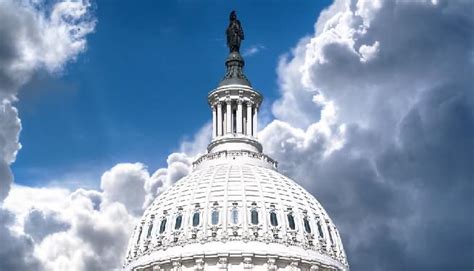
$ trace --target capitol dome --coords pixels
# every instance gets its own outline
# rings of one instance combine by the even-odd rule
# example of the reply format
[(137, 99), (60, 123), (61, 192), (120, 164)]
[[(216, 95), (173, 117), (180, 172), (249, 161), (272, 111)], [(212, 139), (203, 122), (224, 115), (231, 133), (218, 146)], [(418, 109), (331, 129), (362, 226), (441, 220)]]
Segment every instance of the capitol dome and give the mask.
[[(191, 270), (348, 270), (348, 265), (340, 236), (336, 227), (319, 202), (301, 186), (277, 171), (277, 163), (262, 152), (262, 147), (257, 138), (257, 113), (263, 98), (261, 94), (252, 87), (243, 73), (244, 62), (238, 51), (240, 43), (236, 46), (229, 45), (230, 53), (226, 62), (227, 72), (219, 87), (208, 94), (208, 101), (213, 113), (213, 138), (208, 147), (208, 152), (193, 163), (193, 171), (155, 199), (145, 212), (131, 237), (124, 265), (126, 271)], [(242, 31), (240, 22), (231, 16), (228, 32), (238, 22), (238, 30)]]

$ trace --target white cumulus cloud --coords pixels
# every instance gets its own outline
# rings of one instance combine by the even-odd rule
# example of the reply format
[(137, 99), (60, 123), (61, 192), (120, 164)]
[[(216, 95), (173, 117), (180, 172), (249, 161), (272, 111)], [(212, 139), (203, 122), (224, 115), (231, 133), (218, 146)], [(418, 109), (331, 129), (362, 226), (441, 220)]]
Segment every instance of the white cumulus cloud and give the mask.
[[(71, 271), (94, 270), (100, 271), (117, 270), (121, 269), (129, 238), (132, 230), (144, 210), (153, 199), (183, 176), (187, 175), (191, 168), (191, 158), (183, 153), (172, 153), (167, 160), (167, 167), (156, 170), (152, 175), (142, 163), (120, 163), (105, 172), (101, 178), (100, 190), (92, 190), (78, 189), (74, 192), (64, 188), (36, 188), (14, 185), (9, 195), (4, 202), (4, 209), (0, 214), (8, 218), (8, 223), (3, 223), (1, 230), (21, 237), (22, 243), (17, 243), (10, 249), (16, 249), (23, 253), (12, 263), (7, 261), (0, 267), (21, 266), (20, 263), (33, 270)], [(5, 249), (4, 254), (0, 254), (0, 259), (7, 258), (13, 254), (11, 250)]]

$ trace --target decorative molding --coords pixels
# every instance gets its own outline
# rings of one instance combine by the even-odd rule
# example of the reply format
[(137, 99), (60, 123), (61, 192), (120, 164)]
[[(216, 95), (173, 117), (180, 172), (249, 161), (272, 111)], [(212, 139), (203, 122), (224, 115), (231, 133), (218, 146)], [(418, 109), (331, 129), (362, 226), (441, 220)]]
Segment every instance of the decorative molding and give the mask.
[[(222, 136), (218, 136), (212, 140), (212, 142), (208, 145), (207, 150), (208, 148), (208, 154), (211, 155), (215, 153), (216, 152), (212, 152), (212, 149), (219, 145), (225, 144), (228, 143), (242, 143), (247, 144), (253, 147), (254, 148), (260, 153), (262, 152), (262, 145), (257, 141), (255, 137), (247, 135), (234, 133), (227, 133)], [(231, 152), (237, 150), (224, 150)]]
[(226, 98), (237, 101), (237, 100), (241, 99), (245, 102), (250, 102), (253, 104), (260, 104), (263, 100), (263, 96), (259, 92), (254, 89), (250, 87), (242, 86), (227, 86), (225, 87), (220, 87), (216, 89), (209, 93), (208, 98), (208, 102), (211, 106), (216, 103), (225, 101)]
[(196, 168), (201, 164), (206, 161), (207, 161), (224, 158), (227, 157), (247, 157), (257, 159), (267, 163), (273, 168), (277, 168), (278, 162), (274, 160), (268, 156), (262, 153), (259, 153), (245, 150), (235, 151), (231, 151), (223, 150), (225, 151), (213, 152), (215, 153), (210, 153), (203, 155), (193, 162), (193, 168)]

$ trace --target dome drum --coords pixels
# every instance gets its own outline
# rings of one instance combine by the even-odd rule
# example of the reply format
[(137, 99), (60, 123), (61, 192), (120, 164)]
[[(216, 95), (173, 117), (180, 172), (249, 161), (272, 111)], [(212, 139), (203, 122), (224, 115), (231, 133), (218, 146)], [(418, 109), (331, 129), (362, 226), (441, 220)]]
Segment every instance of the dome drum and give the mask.
[(213, 129), (212, 134), (213, 139), (208, 148), (209, 153), (227, 149), (230, 150), (248, 150), (258, 152), (262, 152), (262, 145), (257, 141), (258, 119), (258, 110), (263, 98), (262, 95), (249, 86), (241, 85), (226, 85), (218, 88), (209, 93), (208, 98), (208, 102), (211, 107), (213, 115), (212, 124)]

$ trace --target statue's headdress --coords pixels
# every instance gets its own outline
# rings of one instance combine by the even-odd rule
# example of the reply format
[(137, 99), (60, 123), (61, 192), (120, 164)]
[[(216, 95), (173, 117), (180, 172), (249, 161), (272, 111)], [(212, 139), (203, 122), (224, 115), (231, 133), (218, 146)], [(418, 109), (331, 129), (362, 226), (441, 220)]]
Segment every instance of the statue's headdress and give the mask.
[(232, 11), (231, 11), (230, 15), (229, 19), (230, 17), (230, 20), (235, 20), (237, 17), (235, 10), (234, 10)]

